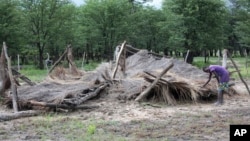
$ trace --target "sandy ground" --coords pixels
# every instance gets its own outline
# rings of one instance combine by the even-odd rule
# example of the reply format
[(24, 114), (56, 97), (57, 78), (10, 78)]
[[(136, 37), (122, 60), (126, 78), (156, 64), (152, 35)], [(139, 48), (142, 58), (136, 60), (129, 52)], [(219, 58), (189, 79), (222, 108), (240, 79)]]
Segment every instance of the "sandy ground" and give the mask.
[[(37, 140), (44, 140), (48, 141), (53, 140), (77, 140), (77, 139), (68, 138), (62, 130), (63, 124), (68, 125), (67, 122), (73, 119), (77, 119), (81, 122), (87, 122), (96, 121), (98, 132), (97, 136), (104, 136), (103, 139), (93, 137), (92, 140), (110, 140), (110, 135), (114, 136), (113, 140), (171, 140), (169, 141), (184, 140), (209, 140), (213, 141), (218, 140), (224, 141), (229, 141), (229, 128), (231, 124), (250, 124), (250, 97), (248, 94), (240, 94), (231, 96), (225, 95), (224, 99), (225, 103), (221, 106), (217, 106), (213, 105), (214, 101), (199, 103), (180, 104), (173, 106), (166, 105), (159, 103), (136, 103), (132, 101), (128, 101), (128, 102), (110, 99), (107, 97), (116, 95), (109, 95), (109, 96), (88, 102), (88, 104), (96, 104), (101, 107), (93, 110), (79, 110), (68, 113), (61, 113), (52, 117), (56, 119), (53, 123), (53, 127), (46, 128), (47, 131), (40, 132), (39, 127), (45, 124), (41, 124), (41, 119), (46, 118), (42, 121), (47, 121), (49, 117), (46, 115), (42, 115), (34, 117), (23, 118), (10, 121), (0, 122), (0, 140), (12, 141)], [(0, 109), (0, 113), (10, 112), (11, 111), (2, 107)], [(242, 91), (244, 93), (244, 86), (241, 84), (238, 85)], [(97, 121), (103, 121), (102, 125)], [(73, 132), (77, 134), (78, 130)], [(107, 134), (108, 138), (103, 134)], [(36, 123), (40, 120), (39, 124)]]

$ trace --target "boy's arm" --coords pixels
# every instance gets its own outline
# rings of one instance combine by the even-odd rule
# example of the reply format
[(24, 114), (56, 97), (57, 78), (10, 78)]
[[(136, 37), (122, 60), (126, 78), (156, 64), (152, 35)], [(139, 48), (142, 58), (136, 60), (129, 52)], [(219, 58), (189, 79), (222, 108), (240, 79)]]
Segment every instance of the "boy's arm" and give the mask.
[(209, 76), (208, 81), (201, 87), (205, 87), (210, 81), (212, 76), (212, 73), (209, 73)]

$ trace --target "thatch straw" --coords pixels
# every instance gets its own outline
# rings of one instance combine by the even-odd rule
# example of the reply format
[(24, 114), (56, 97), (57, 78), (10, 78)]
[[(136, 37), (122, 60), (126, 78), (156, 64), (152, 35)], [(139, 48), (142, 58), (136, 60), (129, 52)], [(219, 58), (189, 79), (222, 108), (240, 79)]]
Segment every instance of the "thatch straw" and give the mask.
[[(200, 88), (207, 80), (208, 75), (201, 70), (181, 60), (155, 57), (146, 50), (142, 50), (137, 53), (127, 58), (125, 76), (118, 69), (115, 80), (111, 80), (111, 76), (112, 70), (109, 63), (103, 63), (98, 66), (96, 70), (84, 73), (84, 74), (77, 82), (79, 83), (59, 83), (54, 81), (44, 82), (35, 86), (19, 89), (18, 92), (20, 100), (24, 103), (27, 101), (33, 100), (43, 102), (59, 104), (66, 99), (71, 98), (76, 99), (83, 89), (87, 89), (104, 82), (109, 84), (109, 88), (107, 91), (110, 95), (115, 94), (107, 98), (123, 98), (126, 100), (131, 100), (136, 99), (139, 94), (153, 82), (155, 78), (154, 76), (158, 76), (161, 71), (172, 63), (175, 65), (169, 70), (166, 75), (163, 75), (156, 85), (150, 92), (146, 99), (154, 101), (161, 101), (173, 105), (179, 102), (197, 102), (209, 98), (215, 98), (217, 93), (217, 84), (215, 80), (213, 80), (204, 88)], [(57, 75), (60, 76), (63, 72), (60, 70)]]

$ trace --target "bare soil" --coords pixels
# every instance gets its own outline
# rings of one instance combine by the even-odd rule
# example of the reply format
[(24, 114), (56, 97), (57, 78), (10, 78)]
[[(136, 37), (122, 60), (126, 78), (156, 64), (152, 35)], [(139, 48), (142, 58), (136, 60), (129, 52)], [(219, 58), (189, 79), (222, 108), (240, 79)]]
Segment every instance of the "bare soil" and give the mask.
[[(9, 141), (24, 141), (28, 140), (33, 141), (38, 141), (42, 140), (51, 141), (58, 140), (62, 141), (75, 140), (135, 140), (151, 140), (156, 141), (160, 140), (179, 141), (185, 140), (200, 141), (206, 140), (211, 141), (219, 140), (222, 141), (229, 141), (229, 135), (230, 125), (235, 124), (249, 124), (250, 118), (250, 96), (247, 94), (240, 94), (231, 96), (225, 95), (224, 98), (225, 103), (221, 106), (217, 106), (213, 105), (214, 101), (199, 103), (181, 103), (177, 105), (167, 105), (160, 103), (137, 103), (133, 101), (125, 101), (115, 100), (109, 97), (117, 97), (118, 94), (113, 93), (88, 102), (87, 104), (98, 104), (100, 108), (89, 110), (81, 110), (65, 113), (48, 113), (38, 116), (19, 119), (10, 121), (0, 122), (0, 140)], [(11, 112), (10, 110), (3, 107), (1, 107), (0, 112)], [(91, 124), (96, 128), (92, 129), (94, 133), (91, 132)], [(239, 84), (242, 88), (245, 89), (243, 85)]]

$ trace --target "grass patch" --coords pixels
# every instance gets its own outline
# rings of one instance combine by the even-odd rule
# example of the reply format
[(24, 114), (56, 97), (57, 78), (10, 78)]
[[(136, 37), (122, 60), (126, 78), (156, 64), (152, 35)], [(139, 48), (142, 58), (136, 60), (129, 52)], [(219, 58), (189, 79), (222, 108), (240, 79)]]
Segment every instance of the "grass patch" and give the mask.
[[(19, 71), (21, 72), (20, 73), (28, 77), (31, 81), (35, 82), (39, 82), (43, 81), (46, 76), (47, 76), (48, 72), (46, 69), (44, 69), (42, 70), (37, 68), (36, 66), (32, 65), (23, 65), (23, 69)], [(75, 61), (78, 68), (80, 69), (84, 69), (86, 71), (91, 71), (95, 69), (100, 63), (99, 62), (91, 61), (87, 64), (84, 64), (83, 68), (80, 67), (82, 67), (81, 62), (82, 61)], [(67, 67), (68, 67), (68, 64), (66, 65), (66, 64), (62, 66)]]
[(47, 70), (43, 69), (45, 70), (41, 70), (35, 67), (36, 66), (29, 65), (25, 65), (21, 71), (20, 69), (20, 73), (26, 76), (32, 81), (37, 82), (41, 82), (47, 75)]
[(77, 63), (78, 68), (80, 68), (85, 70), (86, 71), (91, 71), (96, 69), (96, 67), (101, 63), (99, 62), (93, 61), (89, 61), (89, 62), (87, 65), (86, 62), (83, 66), (83, 68), (82, 68), (82, 64)]

